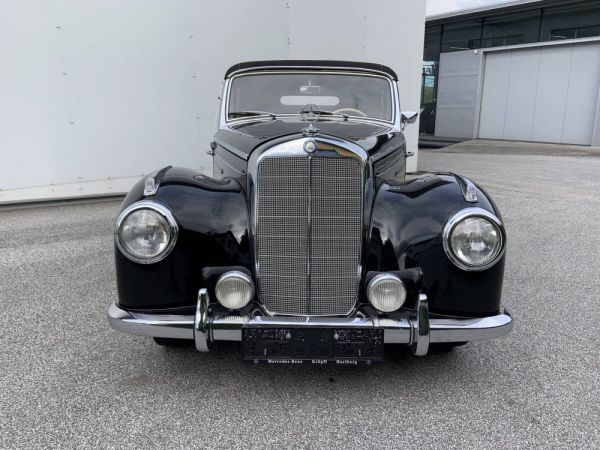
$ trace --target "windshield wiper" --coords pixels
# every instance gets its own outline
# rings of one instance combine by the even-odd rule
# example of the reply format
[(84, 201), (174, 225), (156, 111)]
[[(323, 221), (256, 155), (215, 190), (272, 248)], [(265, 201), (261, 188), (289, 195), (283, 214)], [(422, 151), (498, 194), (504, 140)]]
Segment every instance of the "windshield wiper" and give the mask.
[(268, 112), (258, 111), (233, 111), (235, 112), (230, 112), (228, 113), (228, 117), (241, 117), (262, 116), (268, 116), (272, 118), (272, 119), (276, 119), (276, 115), (272, 113)]
[(322, 110), (318, 113), (321, 115), (332, 116), (336, 116), (341, 117), (346, 121), (347, 121), (349, 117), (347, 114), (337, 113), (330, 111), (324, 110)]

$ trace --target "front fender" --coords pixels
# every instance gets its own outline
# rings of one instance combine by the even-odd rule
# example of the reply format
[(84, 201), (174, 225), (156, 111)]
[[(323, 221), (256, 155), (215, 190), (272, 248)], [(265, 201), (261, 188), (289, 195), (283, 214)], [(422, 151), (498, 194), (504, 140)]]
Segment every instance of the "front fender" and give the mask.
[(115, 247), (117, 283), (120, 305), (128, 309), (164, 309), (193, 307), (196, 303), (199, 289), (203, 287), (202, 268), (213, 266), (242, 266), (252, 271), (249, 237), (249, 216), (244, 191), (235, 179), (215, 180), (192, 170), (180, 168), (169, 168), (163, 175), (159, 189), (154, 196), (143, 197), (143, 179), (134, 187), (123, 202), (122, 209), (139, 200), (146, 199), (161, 203), (170, 209), (180, 229), (176, 245), (166, 258), (157, 263), (144, 265), (130, 261)]
[(442, 232), (447, 220), (455, 213), (465, 208), (474, 207), (482, 208), (500, 217), (496, 207), (483, 190), (477, 188), (477, 203), (466, 202), (456, 175), (439, 173), (426, 175), (405, 183), (393, 186), (384, 183), (378, 190), (374, 202), (368, 239), (365, 263), (367, 271), (392, 271), (420, 267), (423, 273), (423, 288), (428, 297), (431, 311), (435, 313), (475, 316), (482, 316), (499, 312), (504, 269), (504, 255), (492, 268), (479, 272), (468, 272), (460, 269), (450, 262), (443, 249)]

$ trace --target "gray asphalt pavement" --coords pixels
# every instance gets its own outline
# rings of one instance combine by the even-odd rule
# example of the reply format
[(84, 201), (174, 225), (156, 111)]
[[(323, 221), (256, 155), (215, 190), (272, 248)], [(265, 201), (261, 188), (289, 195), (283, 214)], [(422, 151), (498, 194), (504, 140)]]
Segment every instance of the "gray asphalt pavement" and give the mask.
[(420, 170), (453, 170), (484, 184), (503, 211), (509, 237), (504, 299), (517, 321), (512, 334), (499, 340), (469, 344), (448, 355), (434, 354), (421, 359), (405, 353), (390, 355), (386, 364), (369, 367), (254, 366), (241, 364), (235, 344), (205, 355), (190, 349), (164, 349), (148, 339), (110, 331), (105, 317), (108, 304), (116, 299), (111, 227), (120, 202), (114, 201), (0, 211), (0, 448), (65, 447), (112, 447), (187, 448), (191, 447), (322, 448), (600, 448), (600, 158), (527, 155), (477, 154), (421, 151)]

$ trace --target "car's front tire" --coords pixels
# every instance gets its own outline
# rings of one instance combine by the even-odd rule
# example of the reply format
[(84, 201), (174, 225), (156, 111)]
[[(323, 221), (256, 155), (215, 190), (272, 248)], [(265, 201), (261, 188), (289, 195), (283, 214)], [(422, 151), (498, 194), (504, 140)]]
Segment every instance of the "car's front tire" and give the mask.
[(152, 338), (155, 342), (155, 343), (161, 346), (170, 347), (189, 347), (193, 346), (194, 342), (192, 340), (182, 339), (167, 338), (157, 337)]
[(445, 343), (434, 343), (430, 344), (429, 349), (429, 353), (449, 353), (457, 347), (463, 346), (467, 344), (467, 342), (449, 342)]

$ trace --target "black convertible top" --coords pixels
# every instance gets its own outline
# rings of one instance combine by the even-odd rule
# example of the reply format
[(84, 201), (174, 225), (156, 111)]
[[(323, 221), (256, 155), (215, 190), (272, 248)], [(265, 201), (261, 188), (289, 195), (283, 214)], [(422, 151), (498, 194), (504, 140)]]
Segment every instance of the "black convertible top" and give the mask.
[(225, 78), (231, 77), (232, 73), (255, 70), (263, 70), (275, 68), (317, 69), (327, 69), (334, 68), (352, 70), (364, 70), (387, 75), (397, 81), (397, 75), (392, 69), (384, 65), (372, 63), (345, 61), (319, 60), (273, 60), (269, 61), (253, 61), (238, 63), (229, 68), (225, 74)]

